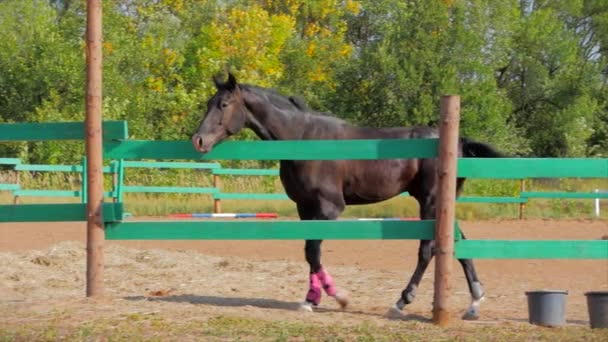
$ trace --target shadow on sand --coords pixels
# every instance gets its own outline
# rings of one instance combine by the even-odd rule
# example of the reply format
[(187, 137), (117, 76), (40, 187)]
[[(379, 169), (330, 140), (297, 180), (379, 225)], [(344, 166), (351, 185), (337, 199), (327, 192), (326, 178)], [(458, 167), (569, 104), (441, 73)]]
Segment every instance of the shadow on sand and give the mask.
[[(134, 296), (124, 297), (125, 300), (136, 301), (144, 300), (161, 302), (184, 303), (208, 305), (222, 307), (241, 307), (248, 306), (266, 309), (284, 310), (291, 311), (300, 311), (300, 303), (261, 298), (227, 297), (194, 295), (190, 294), (184, 294), (182, 295), (154, 296)], [(432, 319), (416, 314), (407, 314), (399, 315), (358, 310), (348, 309), (345, 310), (319, 307), (315, 308), (315, 312), (322, 313), (339, 313), (341, 312), (356, 315), (363, 315), (377, 317), (383, 317), (390, 320), (405, 321), (416, 321), (428, 323)]]

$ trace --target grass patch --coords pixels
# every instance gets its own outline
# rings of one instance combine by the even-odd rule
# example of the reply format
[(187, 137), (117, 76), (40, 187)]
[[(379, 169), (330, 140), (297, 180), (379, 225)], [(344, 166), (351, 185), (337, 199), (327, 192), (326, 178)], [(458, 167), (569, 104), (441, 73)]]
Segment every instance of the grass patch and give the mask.
[(208, 319), (178, 320), (155, 314), (124, 314), (116, 318), (94, 320), (79, 324), (68, 321), (50, 322), (39, 324), (21, 324), (13, 326), (0, 323), (0, 341), (54, 341), (58, 340), (81, 341), (97, 340), (120, 341), (163, 341), (168, 340), (247, 341), (605, 341), (608, 336), (608, 330), (569, 326), (558, 328), (545, 328), (519, 323), (506, 323), (494, 325), (465, 325), (444, 329), (431, 324), (414, 321), (394, 321), (381, 325), (366, 321), (361, 323), (348, 325), (337, 322), (329, 322), (322, 324), (314, 324), (303, 322), (275, 321), (226, 315), (218, 315)]

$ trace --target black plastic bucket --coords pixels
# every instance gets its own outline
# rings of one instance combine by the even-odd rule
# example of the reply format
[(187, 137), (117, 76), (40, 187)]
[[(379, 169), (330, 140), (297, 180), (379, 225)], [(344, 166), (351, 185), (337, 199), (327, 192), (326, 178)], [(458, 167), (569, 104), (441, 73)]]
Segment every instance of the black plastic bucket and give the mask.
[(589, 316), (590, 324), (591, 328), (608, 328), (608, 291), (594, 291), (585, 293), (587, 300), (587, 304)]
[(562, 290), (540, 290), (536, 291), (530, 291), (526, 292), (528, 303), (529, 323), (542, 326), (553, 327), (564, 325), (566, 320), (566, 297), (569, 292)]

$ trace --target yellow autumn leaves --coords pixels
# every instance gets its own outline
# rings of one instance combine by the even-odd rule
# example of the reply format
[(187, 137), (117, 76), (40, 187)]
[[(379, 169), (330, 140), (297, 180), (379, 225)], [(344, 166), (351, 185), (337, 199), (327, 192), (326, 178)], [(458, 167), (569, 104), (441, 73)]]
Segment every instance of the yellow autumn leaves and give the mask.
[(321, 0), (317, 1), (287, 0), (279, 1), (265, 0), (243, 5), (237, 5), (219, 13), (209, 27), (209, 46), (205, 47), (206, 52), (199, 56), (203, 60), (210, 62), (209, 66), (213, 67), (222, 66), (229, 67), (243, 79), (267, 87), (282, 77), (287, 68), (283, 58), (286, 53), (299, 53), (304, 63), (311, 66), (306, 74), (308, 81), (316, 82), (328, 79), (333, 64), (349, 56), (353, 48), (345, 41), (346, 25), (344, 17), (346, 13), (357, 14), (361, 5), (356, 1)]

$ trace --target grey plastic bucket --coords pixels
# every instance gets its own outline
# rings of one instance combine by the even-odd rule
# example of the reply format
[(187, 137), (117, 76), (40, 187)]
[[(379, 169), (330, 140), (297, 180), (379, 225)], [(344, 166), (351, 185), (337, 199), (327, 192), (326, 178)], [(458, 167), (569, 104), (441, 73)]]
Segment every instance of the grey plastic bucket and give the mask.
[(591, 328), (608, 328), (608, 291), (594, 291), (585, 293), (587, 300), (587, 304), (589, 316), (590, 324)]
[(536, 291), (530, 291), (526, 292), (528, 303), (529, 323), (542, 326), (553, 327), (564, 325), (566, 320), (566, 297), (569, 292), (562, 290), (540, 290)]

